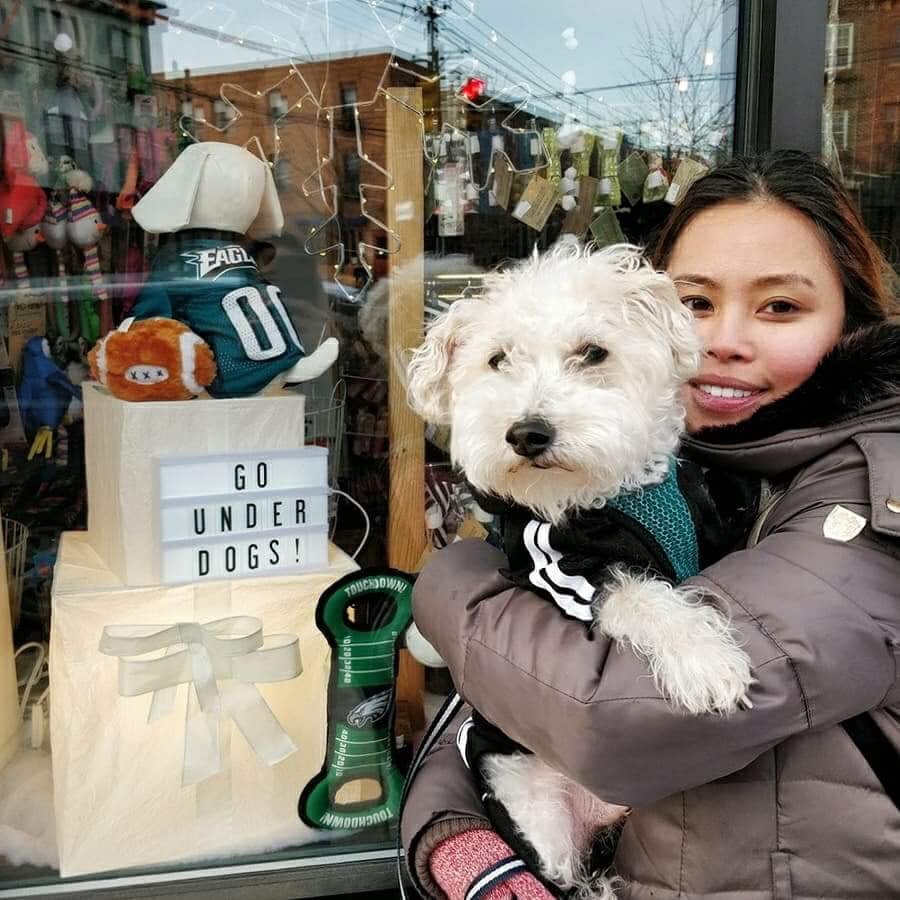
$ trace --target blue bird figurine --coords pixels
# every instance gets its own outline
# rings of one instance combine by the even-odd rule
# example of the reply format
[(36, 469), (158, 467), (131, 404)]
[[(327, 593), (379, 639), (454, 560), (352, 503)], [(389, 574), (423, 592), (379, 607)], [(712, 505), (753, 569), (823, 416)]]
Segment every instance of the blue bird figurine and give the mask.
[(22, 375), (18, 390), (18, 399), (22, 420), (27, 434), (33, 437), (28, 459), (42, 452), (48, 460), (52, 456), (54, 434), (69, 410), (73, 400), (82, 401), (81, 388), (73, 385), (65, 373), (52, 359), (48, 341), (44, 338), (37, 336), (29, 339), (24, 348), (21, 371)]

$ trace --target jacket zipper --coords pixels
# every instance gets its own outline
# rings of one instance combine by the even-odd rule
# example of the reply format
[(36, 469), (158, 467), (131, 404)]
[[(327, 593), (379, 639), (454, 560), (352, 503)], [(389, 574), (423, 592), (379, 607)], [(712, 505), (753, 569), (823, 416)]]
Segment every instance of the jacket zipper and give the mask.
[(786, 493), (786, 489), (779, 489), (772, 493), (759, 513), (749, 534), (745, 548), (748, 549), (755, 547), (759, 541), (762, 530), (771, 513), (784, 497)]

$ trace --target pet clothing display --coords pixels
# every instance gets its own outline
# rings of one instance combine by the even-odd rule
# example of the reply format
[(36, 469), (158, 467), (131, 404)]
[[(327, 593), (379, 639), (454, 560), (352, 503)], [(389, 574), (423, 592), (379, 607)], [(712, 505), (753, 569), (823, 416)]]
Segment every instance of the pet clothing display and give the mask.
[(146, 232), (172, 235), (155, 256), (150, 274), (131, 312), (138, 319), (157, 317), (175, 318), (187, 325), (209, 345), (216, 359), (217, 375), (207, 389), (214, 398), (241, 397), (257, 394), (277, 379), (294, 384), (317, 377), (331, 367), (337, 357), (338, 343), (330, 337), (311, 354), (307, 355), (276, 286), (264, 279), (243, 243), (245, 237), (259, 239), (280, 234), (285, 222), (269, 165), (241, 147), (209, 141), (187, 147), (159, 181), (133, 208), (133, 216)]
[(178, 234), (157, 253), (151, 272), (131, 312), (138, 320), (161, 317), (182, 321), (211, 347), (218, 372), (207, 388), (213, 397), (240, 397), (256, 394), (304, 357), (303, 345), (282, 302), (279, 289), (267, 282), (259, 272), (256, 263), (240, 243), (241, 235), (192, 229)]

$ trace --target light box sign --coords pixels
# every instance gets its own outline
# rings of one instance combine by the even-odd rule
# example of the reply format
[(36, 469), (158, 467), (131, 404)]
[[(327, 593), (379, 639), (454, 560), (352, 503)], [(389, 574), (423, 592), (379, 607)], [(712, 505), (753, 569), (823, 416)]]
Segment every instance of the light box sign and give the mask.
[(328, 567), (328, 515), (327, 448), (310, 446), (294, 450), (161, 458), (158, 465), (159, 528), (161, 551), (161, 582), (168, 584), (228, 578), (283, 575)]

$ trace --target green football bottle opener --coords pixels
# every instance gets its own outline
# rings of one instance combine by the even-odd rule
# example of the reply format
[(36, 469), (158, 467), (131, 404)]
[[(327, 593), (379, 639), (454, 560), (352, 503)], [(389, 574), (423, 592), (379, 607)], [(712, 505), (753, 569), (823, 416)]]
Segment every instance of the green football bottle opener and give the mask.
[[(304, 788), (297, 807), (301, 819), (310, 827), (334, 829), (356, 829), (386, 822), (398, 815), (404, 780), (394, 757), (393, 725), (396, 675), (398, 666), (398, 646), (411, 620), (412, 578), (408, 574), (384, 567), (352, 573), (329, 587), (321, 596), (316, 611), (316, 624), (333, 649), (328, 689), (326, 755), (322, 769)], [(342, 787), (356, 780), (376, 780), (381, 794), (373, 799), (340, 804), (335, 799)]]

